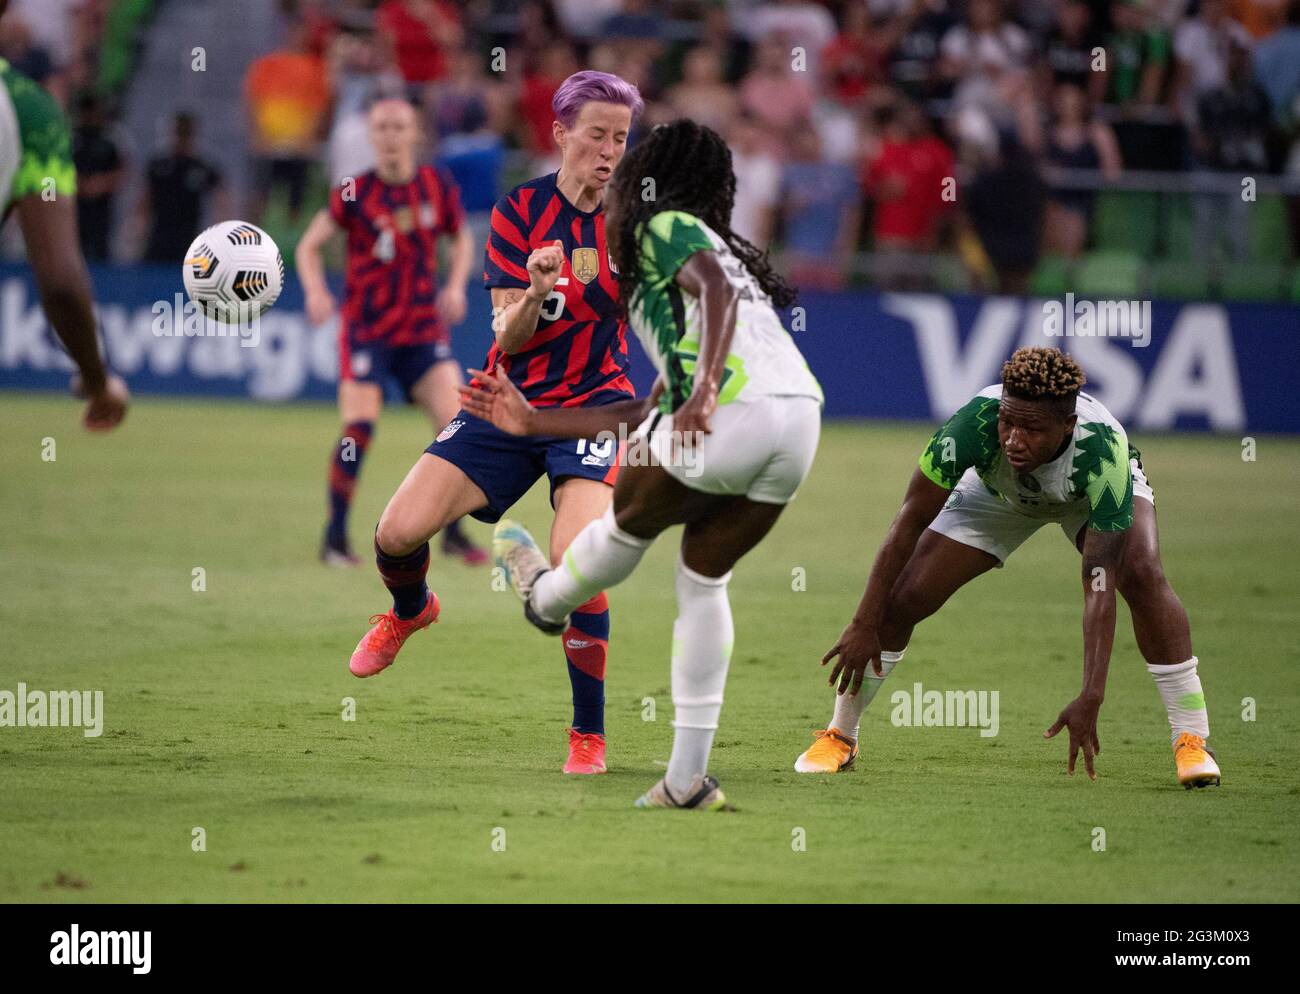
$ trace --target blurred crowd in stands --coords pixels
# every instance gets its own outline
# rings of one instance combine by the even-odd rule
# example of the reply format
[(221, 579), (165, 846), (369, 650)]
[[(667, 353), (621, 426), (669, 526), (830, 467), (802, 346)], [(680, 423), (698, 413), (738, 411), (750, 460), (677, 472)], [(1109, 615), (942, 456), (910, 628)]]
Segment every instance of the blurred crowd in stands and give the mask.
[[(249, 66), (243, 80), (253, 178), (234, 205), (258, 221), (274, 200), (294, 226), (318, 207), (323, 186), (369, 167), (364, 110), (374, 96), (405, 92), (422, 108), (429, 154), (452, 169), (470, 211), (482, 213), (513, 183), (557, 166), (551, 135), (551, 94), (564, 77), (583, 67), (615, 72), (639, 86), (648, 106), (632, 137), (659, 122), (686, 115), (716, 128), (731, 144), (738, 183), (734, 228), (757, 244), (780, 249), (784, 269), (802, 287), (839, 287), (850, 279), (857, 253), (872, 252), (871, 283), (896, 287), (927, 285), (914, 260), (938, 250), (959, 256), (987, 288), (1022, 292), (1043, 255), (1076, 259), (1095, 243), (1094, 216), (1099, 191), (1128, 187), (1184, 190), (1200, 250), (1242, 262), (1250, 251), (1251, 198), (1241, 194), (1243, 176), (1269, 183), (1288, 212), (1291, 259), (1300, 252), (1300, 0), (491, 0), (277, 0), (283, 30)], [(111, 197), (122, 170), (90, 81), (97, 32), (114, 0), (19, 0), (0, 26), (0, 53), (66, 100), (76, 124), (82, 198), (94, 202)], [(154, 200), (141, 211), (197, 219), (221, 178), (193, 149), (193, 119), (177, 119), (174, 147), (142, 167)], [(167, 245), (165, 232), (146, 238), (145, 258), (177, 259), (192, 232), (186, 229)], [(103, 248), (92, 225), (87, 252)]]

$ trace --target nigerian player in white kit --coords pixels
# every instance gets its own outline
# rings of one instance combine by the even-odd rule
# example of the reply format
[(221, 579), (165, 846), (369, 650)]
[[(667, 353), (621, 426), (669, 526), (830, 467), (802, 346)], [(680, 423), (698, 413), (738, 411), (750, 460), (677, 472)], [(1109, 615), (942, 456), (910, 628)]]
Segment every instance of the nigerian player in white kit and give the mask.
[[(660, 374), (651, 398), (597, 408), (533, 410), (506, 378), (475, 373), (485, 386), (462, 388), (464, 408), (509, 432), (589, 438), (643, 418), (627, 447), (647, 450), (650, 460), (629, 457), (621, 468), (611, 509), (577, 535), (554, 570), (531, 537), (517, 522), (499, 522), (493, 552), (524, 602), (526, 619), (545, 632), (557, 635), (567, 627), (567, 615), (595, 592), (628, 578), (658, 534), (674, 524), (685, 525), (676, 575), (678, 615), (673, 628), (672, 691), (675, 708), (674, 741), (666, 775), (637, 801), (638, 806), (716, 810), (727, 806), (716, 779), (708, 774), (708, 758), (719, 717), (734, 634), (727, 589), (733, 565), (765, 536), (810, 470), (820, 433), (822, 391), (774, 309), (790, 305), (794, 294), (770, 268), (765, 255), (729, 229), (735, 182), (729, 149), (715, 131), (682, 119), (656, 128), (624, 157), (606, 194), (607, 230), (629, 324)], [(642, 197), (653, 180), (653, 199)]]
[(1115, 628), (1116, 592), (1129, 604), (1137, 643), (1165, 705), (1179, 782), (1188, 788), (1219, 784), (1221, 771), (1207, 743), (1209, 724), (1187, 614), (1164, 575), (1159, 550), (1153, 492), (1122, 426), (1098, 400), (1081, 391), (1085, 374), (1074, 359), (1054, 348), (1021, 348), (1004, 364), (1002, 382), (984, 389), (941, 426), (924, 449), (901, 507), (879, 551), (856, 614), (822, 662), (836, 659), (830, 682), (840, 682), (832, 722), (795, 762), (798, 773), (836, 773), (849, 767), (857, 756), (860, 715), (903, 655), (916, 625), (937, 611), (958, 588), (1005, 561), (1038, 529), (1053, 522), (1082, 554), (1083, 622), (1083, 678), (1081, 691), (1044, 733), (1048, 738), (1068, 729), (1070, 775), (1081, 750), (1089, 777), (1095, 779), (1094, 757), (1100, 751), (1096, 721), (1104, 696)]

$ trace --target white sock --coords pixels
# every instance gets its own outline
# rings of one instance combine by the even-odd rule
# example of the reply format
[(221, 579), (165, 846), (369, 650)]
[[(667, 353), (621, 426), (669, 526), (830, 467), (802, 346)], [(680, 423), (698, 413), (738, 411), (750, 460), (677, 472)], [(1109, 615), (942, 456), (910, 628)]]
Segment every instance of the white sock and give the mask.
[(896, 652), (882, 651), (880, 658), (882, 676), (877, 677), (869, 665), (857, 695), (852, 697), (848, 692), (836, 695), (834, 715), (829, 727), (854, 740), (858, 739), (861, 716), (895, 666), (903, 657), (905, 649)]
[(545, 573), (534, 586), (531, 597), (532, 605), (539, 615), (549, 621), (559, 621), (597, 594), (621, 582), (631, 574), (653, 540), (636, 538), (616, 526), (612, 506), (603, 516), (589, 523), (573, 540), (564, 554), (560, 566)]
[(727, 593), (730, 572), (721, 578), (704, 577), (688, 568), (678, 559), (676, 586), (679, 611), (673, 630), (671, 681), (675, 712), (673, 745), (666, 776), (667, 786), (674, 797), (681, 798), (695, 776), (707, 772), (709, 753), (718, 724), (727, 672), (734, 639), (733, 621)]
[(1171, 743), (1176, 741), (1181, 732), (1189, 732), (1207, 740), (1209, 735), (1208, 718), (1203, 691), (1197, 672), (1198, 659), (1194, 656), (1183, 663), (1172, 665), (1147, 665), (1148, 670), (1152, 675), (1166, 708), (1171, 729)]

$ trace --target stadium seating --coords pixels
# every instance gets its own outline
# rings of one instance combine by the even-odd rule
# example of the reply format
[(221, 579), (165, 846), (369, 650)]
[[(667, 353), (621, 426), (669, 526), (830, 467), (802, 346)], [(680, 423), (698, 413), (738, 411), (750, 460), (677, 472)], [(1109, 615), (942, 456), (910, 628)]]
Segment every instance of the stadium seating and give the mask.
[(1073, 288), (1071, 276), (1071, 261), (1063, 257), (1047, 255), (1042, 258), (1031, 282), (1032, 291), (1039, 296), (1060, 297)]
[(1076, 294), (1115, 298), (1135, 298), (1140, 292), (1142, 283), (1142, 263), (1138, 255), (1131, 252), (1107, 252), (1099, 251), (1087, 255), (1076, 269), (1073, 289)]
[(1210, 271), (1208, 265), (1201, 261), (1189, 259), (1156, 259), (1147, 268), (1147, 294), (1158, 299), (1193, 299), (1206, 297), (1210, 283)]
[(1231, 263), (1224, 266), (1220, 283), (1220, 295), (1227, 300), (1276, 300), (1285, 297), (1283, 288), (1287, 281), (1288, 267), (1282, 262), (1258, 260), (1242, 263)]
[(1158, 250), (1161, 214), (1160, 195), (1156, 193), (1127, 191), (1103, 191), (1098, 195), (1093, 216), (1093, 233), (1097, 247), (1110, 251), (1128, 251), (1150, 259)]

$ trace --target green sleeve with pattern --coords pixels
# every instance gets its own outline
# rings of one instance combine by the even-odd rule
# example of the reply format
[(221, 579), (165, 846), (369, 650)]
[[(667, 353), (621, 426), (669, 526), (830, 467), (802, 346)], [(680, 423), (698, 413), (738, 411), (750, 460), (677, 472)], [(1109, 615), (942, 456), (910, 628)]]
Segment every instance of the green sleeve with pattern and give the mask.
[(973, 467), (982, 472), (992, 464), (998, 450), (997, 424), (999, 404), (998, 398), (977, 396), (957, 411), (932, 437), (920, 457), (919, 466), (925, 476), (944, 489), (953, 489), (967, 469)]
[(701, 250), (712, 250), (714, 246), (707, 232), (695, 216), (679, 210), (667, 210), (656, 213), (642, 229), (641, 240), (642, 269), (650, 282), (672, 280), (691, 255)]
[(18, 121), (22, 147), (21, 159), (9, 193), (11, 202), (31, 194), (48, 196), (47, 189), (57, 196), (72, 196), (76, 192), (75, 169), (72, 159), (69, 132), (59, 106), (50, 94), (33, 81), (10, 70), (3, 74)]
[(1076, 493), (1086, 494), (1090, 508), (1087, 527), (1097, 531), (1118, 531), (1128, 529), (1133, 524), (1133, 490), (1128, 443), (1123, 434), (1104, 423), (1088, 423), (1081, 426), (1085, 434), (1077, 441), (1071, 481)]

